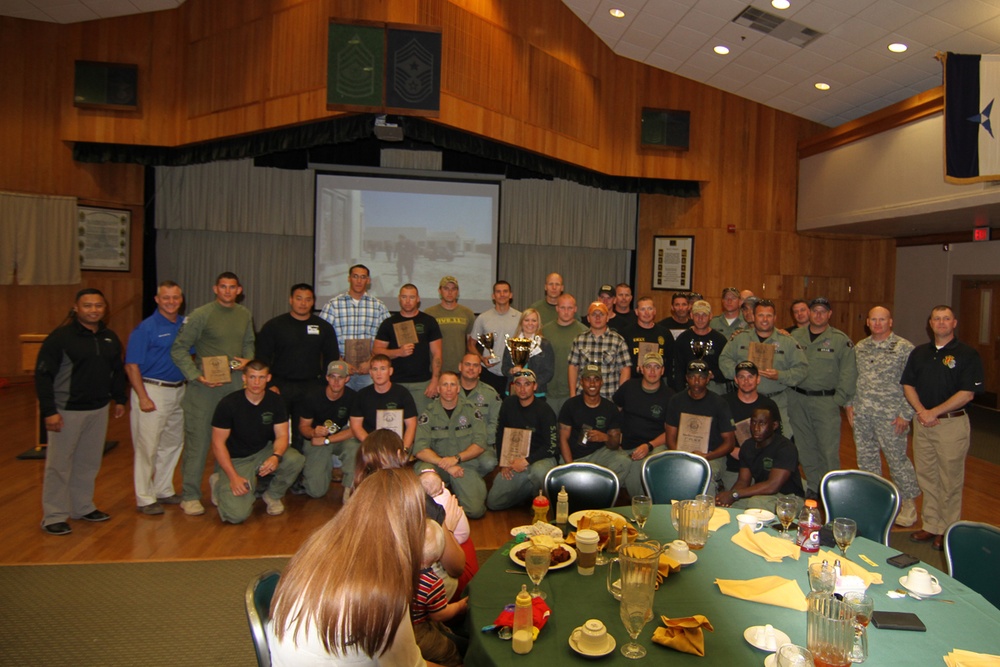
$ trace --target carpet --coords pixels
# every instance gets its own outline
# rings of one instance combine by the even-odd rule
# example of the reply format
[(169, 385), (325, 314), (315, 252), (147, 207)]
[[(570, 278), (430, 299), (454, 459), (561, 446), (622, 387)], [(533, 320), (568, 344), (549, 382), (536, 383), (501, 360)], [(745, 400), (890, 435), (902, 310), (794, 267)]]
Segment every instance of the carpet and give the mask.
[(0, 566), (0, 665), (25, 667), (63, 665), (115, 667), (196, 665), (245, 667), (257, 664), (244, 613), (244, 592), (251, 578), (266, 570), (283, 568), (288, 558), (265, 558), (183, 562)]

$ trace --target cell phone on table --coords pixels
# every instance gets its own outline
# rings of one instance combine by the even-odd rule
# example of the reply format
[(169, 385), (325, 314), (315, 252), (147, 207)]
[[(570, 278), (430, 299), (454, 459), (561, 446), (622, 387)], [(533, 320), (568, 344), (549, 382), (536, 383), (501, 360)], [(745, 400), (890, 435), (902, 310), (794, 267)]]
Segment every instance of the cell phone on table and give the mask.
[(926, 627), (916, 614), (905, 612), (874, 611), (871, 618), (872, 624), (878, 629), (915, 631), (922, 632), (926, 632)]
[(897, 555), (889, 558), (885, 561), (889, 564), (899, 568), (905, 569), (915, 564), (920, 562), (920, 559), (912, 555), (904, 553), (901, 553)]

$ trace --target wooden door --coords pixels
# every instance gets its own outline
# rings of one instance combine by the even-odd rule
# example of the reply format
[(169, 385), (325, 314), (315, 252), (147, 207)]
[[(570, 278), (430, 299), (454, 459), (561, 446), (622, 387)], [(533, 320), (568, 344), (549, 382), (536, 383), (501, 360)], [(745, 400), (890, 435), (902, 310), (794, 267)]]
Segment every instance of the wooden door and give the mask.
[(998, 405), (997, 397), (1000, 392), (1000, 276), (990, 279), (962, 279), (961, 284), (960, 306), (958, 334), (959, 339), (975, 348), (982, 358), (985, 374), (985, 394), (976, 398), (976, 403), (997, 409)]

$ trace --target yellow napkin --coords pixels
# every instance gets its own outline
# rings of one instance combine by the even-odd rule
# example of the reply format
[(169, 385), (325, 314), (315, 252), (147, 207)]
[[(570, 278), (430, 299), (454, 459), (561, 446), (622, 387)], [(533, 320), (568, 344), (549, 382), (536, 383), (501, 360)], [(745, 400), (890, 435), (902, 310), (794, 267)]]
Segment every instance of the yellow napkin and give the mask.
[(663, 580), (667, 578), (671, 573), (675, 573), (679, 571), (681, 567), (680, 563), (665, 553), (662, 553), (659, 558), (659, 562), (658, 571), (656, 579), (656, 588), (658, 589)]
[(716, 507), (712, 516), (709, 521), (708, 530), (711, 532), (715, 532), (719, 528), (730, 523), (731, 521), (729, 512), (725, 509), (720, 507)]
[(666, 627), (657, 627), (652, 638), (654, 642), (676, 650), (701, 656), (705, 655), (703, 630), (715, 631), (713, 627), (707, 618), (702, 615), (696, 615), (691, 617), (671, 619), (665, 616), (660, 617)]
[(780, 562), (785, 556), (798, 560), (801, 553), (801, 548), (794, 543), (765, 533), (761, 531), (754, 533), (749, 526), (744, 526), (730, 539), (737, 545), (757, 555), (761, 556), (770, 562)]
[(815, 554), (809, 556), (809, 565), (825, 560), (829, 563), (833, 563), (839, 558), (841, 562), (841, 571), (842, 575), (852, 575), (860, 577), (864, 582), (866, 587), (875, 584), (880, 585), (884, 583), (881, 574), (871, 572), (851, 561), (831, 551), (822, 550)]
[(716, 579), (716, 583), (723, 594), (750, 601), (790, 608), (799, 611), (807, 611), (805, 596), (796, 581), (776, 576), (766, 576), (749, 580), (732, 580)]
[(943, 657), (944, 661), (948, 667), (997, 667), (1000, 663), (1000, 656), (978, 653), (959, 649), (955, 649), (947, 655)]

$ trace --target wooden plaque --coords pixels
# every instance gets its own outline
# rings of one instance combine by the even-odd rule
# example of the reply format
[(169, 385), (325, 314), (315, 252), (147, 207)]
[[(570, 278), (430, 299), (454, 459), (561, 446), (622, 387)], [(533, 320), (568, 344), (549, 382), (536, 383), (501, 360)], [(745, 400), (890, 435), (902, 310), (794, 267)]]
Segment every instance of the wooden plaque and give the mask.
[(228, 357), (224, 355), (205, 357), (202, 358), (202, 373), (206, 380), (211, 383), (228, 384), (231, 382), (231, 371)]
[(682, 413), (680, 417), (677, 445), (680, 451), (708, 453), (709, 443), (712, 421), (712, 417)]
[(775, 347), (767, 343), (751, 342), (749, 346), (749, 360), (755, 364), (759, 370), (768, 370), (773, 369), (773, 363), (775, 351)]
[(503, 435), (499, 465), (502, 467), (511, 467), (515, 459), (522, 458), (527, 459), (530, 451), (530, 443), (532, 432), (527, 429), (505, 428)]

